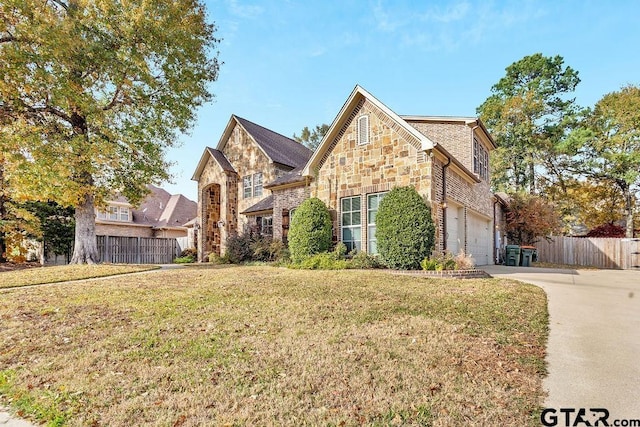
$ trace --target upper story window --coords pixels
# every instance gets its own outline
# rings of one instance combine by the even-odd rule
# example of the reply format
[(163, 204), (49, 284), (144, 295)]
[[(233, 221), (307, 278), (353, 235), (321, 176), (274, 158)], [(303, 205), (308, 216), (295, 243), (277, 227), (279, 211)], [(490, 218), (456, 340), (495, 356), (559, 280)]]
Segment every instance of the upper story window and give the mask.
[(473, 140), (473, 164), (474, 172), (483, 180), (488, 181), (489, 177), (489, 161), (488, 152), (484, 146), (475, 138)]
[(253, 176), (249, 175), (243, 177), (243, 198), (248, 198), (252, 197), (252, 177)]
[(106, 211), (97, 211), (97, 218), (102, 220), (117, 221), (123, 221), (127, 222), (131, 221), (131, 212), (129, 208), (130, 207), (109, 205)]
[(263, 191), (263, 177), (261, 172), (253, 175), (253, 193), (254, 197), (257, 197), (262, 195)]
[(369, 116), (365, 115), (357, 118), (357, 140), (359, 145), (369, 144)]

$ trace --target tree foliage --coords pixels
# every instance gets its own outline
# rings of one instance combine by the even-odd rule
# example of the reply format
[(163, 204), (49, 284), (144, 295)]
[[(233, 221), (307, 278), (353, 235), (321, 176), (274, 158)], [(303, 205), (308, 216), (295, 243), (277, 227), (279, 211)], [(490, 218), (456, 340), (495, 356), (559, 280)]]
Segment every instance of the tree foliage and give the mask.
[(577, 121), (578, 110), (573, 99), (566, 96), (573, 92), (580, 81), (577, 71), (565, 65), (562, 56), (546, 57), (539, 53), (523, 58), (506, 68), (506, 75), (491, 88), (491, 96), (476, 110), (498, 144), (498, 149), (492, 153), (492, 175), (493, 185), (497, 190), (509, 192), (520, 191), (528, 191), (534, 194), (541, 178), (558, 180), (562, 186), (562, 156), (557, 147)]
[(434, 247), (435, 235), (435, 229), (430, 208), (413, 187), (397, 187), (388, 192), (382, 200), (376, 218), (376, 235), (378, 251), (383, 263), (391, 268), (404, 270), (421, 269), (420, 262), (431, 254)]
[(293, 139), (302, 144), (306, 146), (312, 150), (316, 149), (328, 131), (330, 126), (326, 124), (322, 124), (320, 125), (316, 125), (314, 129), (310, 130), (306, 125), (302, 130), (300, 136), (297, 136), (294, 132)]
[(177, 0), (169, 2), (84, 0), (7, 0), (0, 3), (0, 116), (0, 148), (6, 154), (5, 177), (20, 197), (36, 200), (54, 200), (63, 205), (75, 207), (76, 231), (74, 262), (96, 262), (94, 203), (100, 205), (117, 191), (135, 205), (146, 195), (146, 185), (168, 178), (169, 163), (164, 157), (164, 150), (176, 143), (176, 131), (185, 132), (195, 119), (195, 108), (212, 98), (206, 85), (217, 78), (219, 63), (211, 51), (218, 42), (214, 37), (215, 26), (206, 22), (204, 6), (197, 0)]
[(288, 237), (289, 247), (292, 261), (298, 263), (315, 254), (330, 250), (332, 239), (332, 223), (329, 211), (325, 204), (319, 198), (309, 198), (304, 201), (296, 210), (291, 222)]
[(516, 193), (511, 195), (509, 201), (506, 212), (506, 227), (507, 237), (510, 243), (521, 245), (533, 245), (541, 238), (545, 238), (560, 231), (560, 220), (553, 206), (542, 197), (523, 193)]
[(606, 95), (598, 101), (580, 129), (574, 131), (564, 146), (567, 153), (574, 157), (572, 168), (574, 172), (606, 185), (614, 185), (622, 194), (624, 202), (624, 215), (627, 223), (626, 236), (633, 237), (634, 227), (634, 213), (637, 193), (640, 189), (640, 87), (630, 85)]

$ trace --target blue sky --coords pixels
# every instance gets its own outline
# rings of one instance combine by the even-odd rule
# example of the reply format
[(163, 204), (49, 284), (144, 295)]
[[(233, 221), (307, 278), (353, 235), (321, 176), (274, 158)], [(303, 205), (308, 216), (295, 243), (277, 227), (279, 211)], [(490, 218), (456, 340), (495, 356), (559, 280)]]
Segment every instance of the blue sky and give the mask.
[(206, 0), (210, 20), (218, 26), (217, 37), (221, 38), (219, 58), (223, 63), (218, 80), (210, 86), (216, 100), (199, 110), (198, 120), (190, 134), (181, 136), (181, 145), (168, 151), (167, 158), (176, 163), (172, 169), (175, 184), (163, 184), (170, 193), (181, 193), (197, 201), (197, 184), (190, 179), (205, 146), (215, 147), (231, 115), (235, 114), (287, 136), (299, 133), (303, 127), (332, 122), (355, 85), (359, 84), (398, 114), (461, 116), (475, 116), (475, 109), (490, 95), (490, 88), (503, 76), (506, 67), (525, 56), (539, 52), (546, 56), (562, 55), (566, 64), (578, 71), (581, 81), (574, 95), (581, 106), (592, 106), (605, 94), (628, 84), (640, 84), (640, 1), (391, 1), (373, 0), (281, 1)]

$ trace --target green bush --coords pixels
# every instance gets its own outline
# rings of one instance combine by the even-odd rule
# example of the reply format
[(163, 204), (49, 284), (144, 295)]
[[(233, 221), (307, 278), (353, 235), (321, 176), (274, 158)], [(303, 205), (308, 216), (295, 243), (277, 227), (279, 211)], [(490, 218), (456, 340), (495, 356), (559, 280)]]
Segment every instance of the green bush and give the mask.
[(288, 237), (289, 241), (289, 247), (291, 258), (294, 263), (299, 263), (311, 256), (329, 250), (332, 238), (332, 224), (330, 214), (327, 208), (323, 202), (317, 198), (311, 198), (304, 201), (297, 209), (291, 223)]
[(458, 262), (459, 257), (454, 257), (451, 253), (447, 252), (444, 255), (442, 254), (435, 256), (425, 258), (420, 264), (423, 270), (439, 271), (446, 270), (456, 270), (465, 269), (469, 268), (467, 264), (467, 257), (465, 256), (461, 259), (461, 263)]
[(208, 255), (208, 259), (209, 263), (216, 265), (228, 264), (229, 262), (227, 258), (226, 257), (222, 257), (216, 253), (214, 252), (213, 252)]
[(291, 268), (302, 269), (334, 270), (347, 269), (349, 264), (347, 260), (338, 259), (335, 252), (322, 252), (310, 256), (298, 263), (291, 264)]
[(174, 259), (174, 263), (181, 264), (189, 263), (193, 263), (195, 262), (195, 258), (192, 256), (186, 256), (182, 257), (178, 257)]
[(372, 269), (381, 268), (382, 266), (379, 260), (376, 256), (368, 254), (367, 252), (361, 251), (357, 251), (352, 257), (349, 261), (348, 268), (357, 269)]
[(413, 187), (397, 187), (388, 192), (380, 203), (379, 209), (376, 218), (376, 235), (378, 250), (382, 262), (390, 268), (407, 270), (420, 269), (420, 262), (430, 254), (434, 246), (435, 230), (430, 208)]

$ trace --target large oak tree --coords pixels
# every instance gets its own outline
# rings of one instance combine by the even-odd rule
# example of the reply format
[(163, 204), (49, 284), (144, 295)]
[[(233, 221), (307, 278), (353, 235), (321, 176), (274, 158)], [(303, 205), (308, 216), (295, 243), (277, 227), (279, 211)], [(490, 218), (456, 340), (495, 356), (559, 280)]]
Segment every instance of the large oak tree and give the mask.
[(164, 155), (164, 150), (176, 142), (176, 133), (187, 131), (194, 121), (196, 108), (212, 98), (207, 85), (217, 78), (219, 66), (216, 49), (215, 26), (208, 22), (204, 5), (198, 0), (147, 1), (143, 0), (3, 0), (0, 5), (0, 147), (5, 154), (4, 177), (21, 198), (48, 200), (75, 207), (76, 230), (73, 263), (95, 263), (98, 259), (95, 236), (95, 206), (99, 206), (116, 191), (135, 204), (145, 196), (147, 184), (168, 178), (169, 163)]

